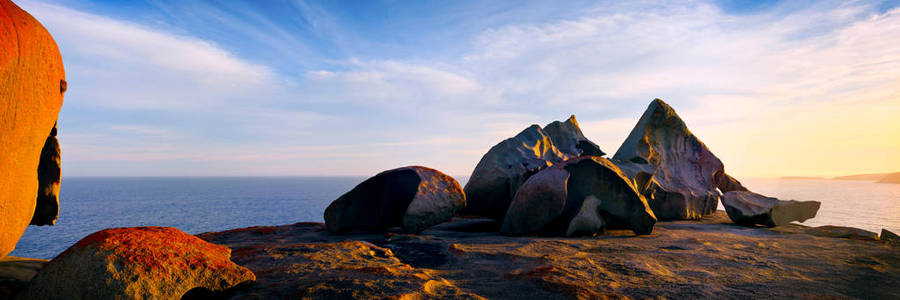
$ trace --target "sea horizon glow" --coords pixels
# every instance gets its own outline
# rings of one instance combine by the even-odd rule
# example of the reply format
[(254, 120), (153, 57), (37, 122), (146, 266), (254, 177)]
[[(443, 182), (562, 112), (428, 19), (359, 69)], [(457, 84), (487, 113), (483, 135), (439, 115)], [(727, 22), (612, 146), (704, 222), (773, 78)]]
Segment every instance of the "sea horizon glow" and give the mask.
[(64, 59), (68, 88), (59, 121), (64, 176), (366, 176), (404, 165), (425, 165), (455, 176), (468, 176), (483, 154), (493, 145), (535, 123), (543, 125), (575, 114), (585, 135), (612, 156), (653, 98), (660, 98), (672, 105), (689, 127), (724, 163), (727, 172), (737, 177), (832, 176), (900, 171), (900, 9), (897, 1), (751, 2), (572, 2), (563, 7), (551, 1), (432, 2), (228, 1), (154, 1), (25, 0), (15, 2), (39, 20), (55, 38)]

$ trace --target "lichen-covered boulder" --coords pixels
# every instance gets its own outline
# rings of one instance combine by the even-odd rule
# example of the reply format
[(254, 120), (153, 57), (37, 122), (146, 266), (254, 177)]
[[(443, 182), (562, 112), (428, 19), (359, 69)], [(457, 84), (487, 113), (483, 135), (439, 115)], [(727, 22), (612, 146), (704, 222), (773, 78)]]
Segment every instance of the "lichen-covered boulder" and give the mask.
[(574, 157), (585, 155), (601, 156), (605, 154), (596, 145), (585, 138), (579, 127), (574, 115), (564, 122), (556, 121), (542, 128), (537, 125), (532, 125), (513, 137), (505, 140), (494, 146), (481, 158), (465, 186), (465, 191), (467, 198), (467, 205), (462, 214), (481, 216), (502, 220), (520, 185), (531, 176), (548, 167)]
[(56, 257), (40, 270), (20, 296), (19, 299), (179, 299), (189, 290), (200, 287), (216, 291), (224, 290), (242, 282), (255, 280), (255, 274), (230, 260), (231, 252), (229, 248), (210, 243), (171, 227), (134, 227), (106, 229), (87, 236)]
[(429, 227), (450, 220), (455, 213), (466, 205), (466, 197), (458, 182), (453, 178), (436, 170), (419, 166), (409, 166), (382, 172), (366, 180), (338, 198), (327, 207), (324, 216), (328, 230), (333, 233), (342, 233), (350, 231), (376, 231), (400, 226), (407, 232), (418, 233)]
[(0, 258), (13, 250), (16, 243), (33, 218), (38, 194), (38, 182), (36, 174), (41, 156), (41, 151), (56, 121), (62, 104), (65, 87), (65, 78), (61, 56), (53, 38), (39, 22), (9, 0), (0, 0), (0, 148), (2, 152), (0, 156)]
[(716, 210), (720, 193), (717, 189), (722, 192), (746, 190), (739, 182), (724, 172), (724, 165), (700, 140), (689, 131), (686, 125), (671, 107), (660, 99), (655, 99), (649, 106), (627, 138), (613, 156), (613, 161), (632, 179), (639, 190), (647, 199), (656, 216), (662, 219), (697, 219)]
[(631, 229), (637, 234), (642, 235), (651, 234), (656, 219), (646, 200), (635, 188), (629, 179), (611, 162), (601, 157), (580, 157), (548, 168), (529, 178), (519, 189), (502, 223), (501, 232), (506, 235), (520, 235), (531, 234), (572, 236), (602, 232), (606, 227)]
[(821, 203), (817, 201), (808, 201), (780, 200), (776, 198), (768, 197), (748, 191), (731, 191), (724, 194), (721, 199), (726, 211), (728, 215), (736, 224), (749, 225), (761, 225), (771, 227), (779, 226), (787, 224), (793, 221), (803, 222), (808, 219), (815, 217)]

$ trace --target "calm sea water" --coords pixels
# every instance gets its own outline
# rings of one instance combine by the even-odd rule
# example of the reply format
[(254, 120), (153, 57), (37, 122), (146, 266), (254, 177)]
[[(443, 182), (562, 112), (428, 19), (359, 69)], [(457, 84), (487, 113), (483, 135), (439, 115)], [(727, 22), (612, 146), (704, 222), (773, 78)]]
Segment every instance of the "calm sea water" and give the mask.
[[(251, 178), (64, 178), (61, 187), (61, 214), (55, 226), (29, 226), (11, 256), (52, 258), (86, 235), (105, 228), (136, 226), (173, 226), (191, 234), (260, 225), (279, 225), (307, 221), (323, 222), (323, 211), (330, 202), (366, 178), (360, 177), (255, 177)], [(830, 225), (852, 226), (878, 232), (884, 227), (900, 234), (900, 185), (852, 181), (811, 180), (744, 179), (743, 183), (756, 192), (785, 199), (822, 201), (822, 206), (817, 217), (804, 223), (811, 226)], [(463, 185), (466, 178), (459, 178)]]

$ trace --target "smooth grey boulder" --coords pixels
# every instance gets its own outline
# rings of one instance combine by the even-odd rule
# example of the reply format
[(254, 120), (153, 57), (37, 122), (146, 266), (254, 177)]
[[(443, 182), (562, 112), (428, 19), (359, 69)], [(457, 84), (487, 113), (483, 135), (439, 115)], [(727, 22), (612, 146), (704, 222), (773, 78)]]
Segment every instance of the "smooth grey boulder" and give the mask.
[(631, 229), (638, 235), (651, 234), (656, 219), (645, 198), (639, 193), (622, 171), (609, 161), (601, 157), (584, 156), (548, 168), (529, 178), (519, 189), (502, 223), (501, 233), (505, 235), (526, 235), (531, 234), (557, 236), (589, 235), (602, 232), (607, 228), (624, 228)]
[(382, 172), (364, 181), (331, 203), (325, 211), (324, 218), (329, 232), (337, 234), (352, 231), (377, 231), (399, 226), (408, 232), (417, 233), (437, 224), (450, 220), (455, 213), (466, 205), (466, 198), (459, 184), (455, 179), (436, 170), (419, 166), (409, 166)]
[(627, 138), (619, 148), (613, 157), (613, 162), (625, 172), (639, 190), (647, 199), (656, 216), (661, 219), (697, 219), (716, 210), (720, 192), (737, 191), (747, 191), (738, 181), (725, 173), (723, 164), (687, 127), (685, 123), (670, 106), (660, 99), (654, 99)]
[(808, 201), (780, 200), (776, 198), (768, 197), (748, 191), (732, 191), (724, 194), (721, 199), (728, 215), (736, 224), (749, 225), (761, 225), (769, 227), (773, 227), (787, 224), (793, 221), (803, 222), (808, 219), (815, 217), (821, 203), (817, 201)]
[(513, 137), (505, 140), (492, 147), (479, 161), (464, 189), (467, 197), (467, 205), (461, 214), (481, 216), (502, 220), (519, 186), (531, 176), (546, 168), (571, 158), (586, 155), (604, 155), (600, 148), (583, 136), (574, 115), (564, 122), (555, 121), (542, 128), (537, 125), (532, 125)]

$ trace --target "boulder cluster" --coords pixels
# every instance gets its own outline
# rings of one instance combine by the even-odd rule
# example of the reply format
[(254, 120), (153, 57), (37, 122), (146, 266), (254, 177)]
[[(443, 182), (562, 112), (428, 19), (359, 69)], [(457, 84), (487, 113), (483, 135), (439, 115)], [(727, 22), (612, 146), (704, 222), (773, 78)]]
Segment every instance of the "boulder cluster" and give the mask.
[(481, 159), (463, 190), (453, 178), (433, 169), (414, 166), (385, 171), (365, 181), (333, 202), (324, 213), (328, 231), (335, 234), (351, 231), (375, 231), (398, 227), (410, 233), (418, 233), (431, 226), (448, 221), (455, 215), (485, 217), (501, 222), (500, 233), (508, 235), (572, 236), (600, 234), (608, 228), (631, 229), (637, 236), (650, 234), (657, 220), (684, 220), (697, 219), (715, 212), (720, 200), (734, 223), (744, 225), (777, 226), (814, 217), (820, 205), (817, 201), (784, 201), (753, 193), (725, 172), (723, 163), (688, 128), (672, 107), (659, 99), (654, 99), (627, 138), (611, 159), (604, 158), (605, 152), (584, 136), (574, 116), (563, 122), (555, 121), (544, 127), (534, 125), (492, 147)]

